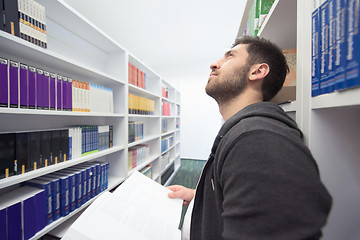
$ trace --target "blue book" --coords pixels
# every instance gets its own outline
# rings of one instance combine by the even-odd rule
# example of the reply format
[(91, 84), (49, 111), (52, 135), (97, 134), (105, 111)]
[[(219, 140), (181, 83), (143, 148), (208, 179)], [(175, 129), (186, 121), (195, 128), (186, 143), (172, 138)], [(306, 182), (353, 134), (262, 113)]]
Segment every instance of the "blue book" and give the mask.
[(76, 208), (76, 189), (75, 178), (75, 174), (73, 173), (59, 171), (51, 174), (52, 175), (56, 176), (67, 177), (68, 178), (69, 192), (69, 211), (71, 212), (75, 210)]
[(78, 166), (73, 166), (67, 169), (75, 171), (79, 171), (81, 172), (82, 184), (83, 182), (82, 189), (82, 204), (84, 204), (88, 199), (88, 189), (89, 191), (88, 184), (88, 170)]
[(328, 79), (328, 75), (329, 55), (329, 0), (321, 0), (320, 12), (320, 16), (321, 28), (320, 26), (321, 34), (321, 43), (320, 64), (320, 89), (319, 87), (320, 94), (324, 94), (327, 93), (327, 89), (328, 85), (327, 83)]
[(5, 210), (6, 216), (6, 231), (7, 239), (22, 240), (22, 213), (21, 211), (22, 203), (14, 199), (8, 198), (7, 199), (4, 195), (0, 197), (0, 209), (1, 209)]
[(8, 100), (9, 95), (8, 90), (9, 92), (8, 73), (8, 60), (3, 58), (0, 58), (0, 107), (8, 107), (9, 99)]
[(55, 178), (51, 178), (46, 176), (42, 176), (40, 177), (35, 179), (38, 180), (50, 181), (52, 186), (52, 204), (53, 220), (55, 221), (61, 217), (61, 212), (60, 193), (60, 180)]
[(346, 28), (347, 30), (347, 17), (346, 0), (335, 0), (336, 14), (336, 44), (335, 77), (335, 90), (340, 90), (345, 88), (346, 74), (346, 60), (347, 42), (346, 37), (347, 33)]
[(88, 163), (85, 163), (81, 164), (81, 166), (85, 166), (91, 169), (92, 175), (92, 192), (91, 196), (93, 197), (100, 193), (100, 180), (101, 174), (100, 167), (100, 163), (92, 162)]
[(42, 189), (45, 191), (46, 205), (46, 223), (49, 224), (53, 222), (54, 221), (53, 212), (53, 206), (52, 208), (53, 202), (52, 194), (53, 192), (53, 188), (52, 190), (53, 185), (51, 181), (49, 180), (45, 180), (33, 179), (24, 183), (27, 185), (32, 186), (37, 188)]
[[(46, 225), (46, 211), (45, 194), (44, 190), (28, 186), (24, 186), (3, 195), (4, 198), (10, 199), (13, 205), (7, 208), (8, 235), (8, 239), (18, 239), (20, 233), (20, 239), (28, 239), (32, 237), (39, 231), (43, 229)], [(19, 225), (19, 214), (21, 220)], [(12, 231), (16, 229), (17, 233)], [(9, 225), (11, 222), (11, 226)]]
[[(6, 225), (7, 227), (6, 222), (6, 209), (0, 202), (0, 240), (7, 240), (7, 230)], [(0, 201), (1, 203), (1, 199), (0, 197)]]
[(67, 176), (61, 176), (53, 173), (51, 174), (46, 175), (46, 177), (57, 179), (61, 180), (60, 181), (60, 208), (61, 216), (66, 216), (69, 214), (70, 210), (70, 196), (69, 181), (69, 177)]
[(326, 92), (329, 93), (333, 92), (335, 89), (335, 77), (336, 71), (335, 73), (336, 51), (336, 11), (337, 13), (336, 4), (336, 0), (328, 0), (328, 4), (329, 26), (329, 41), (328, 62), (328, 70), (327, 68), (328, 74), (326, 84), (327, 87)]
[(346, 80), (346, 88), (350, 88), (355, 87), (360, 85), (360, 76), (359, 72), (360, 64), (360, 48), (359, 44), (360, 40), (359, 25), (359, 0), (347, 0), (348, 8), (348, 20), (347, 45), (348, 43), (347, 50), (347, 56), (346, 73), (347, 71)]
[(75, 188), (76, 208), (77, 208), (81, 207), (82, 203), (83, 193), (83, 183), (82, 176), (83, 174), (81, 170), (69, 169), (68, 168), (60, 171), (60, 172), (64, 172), (71, 173), (75, 174)]

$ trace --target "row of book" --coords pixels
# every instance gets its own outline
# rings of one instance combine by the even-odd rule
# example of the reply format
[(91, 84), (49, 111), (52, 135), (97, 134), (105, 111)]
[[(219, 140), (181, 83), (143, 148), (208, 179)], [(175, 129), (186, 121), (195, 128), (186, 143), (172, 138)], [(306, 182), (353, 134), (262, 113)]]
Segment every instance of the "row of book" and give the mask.
[(149, 149), (149, 145), (139, 145), (128, 149), (128, 170), (130, 170), (140, 165), (145, 162), (149, 159), (149, 153), (150, 155)]
[(312, 0), (312, 54), (312, 97), (344, 89), (356, 87), (360, 85), (360, 76), (359, 72), (360, 64), (360, 48), (359, 44), (360, 40), (359, 25), (360, 18), (359, 11), (359, 1), (355, 0)]
[(165, 116), (170, 116), (171, 114), (171, 104), (166, 102), (162, 102), (162, 115)]
[(83, 126), (79, 127), (73, 127), (65, 129), (61, 129), (41, 131), (6, 133), (0, 134), (0, 179), (9, 177), (13, 175), (23, 174), (27, 172), (76, 158), (112, 147), (113, 135), (113, 131), (112, 126)]
[(101, 112), (112, 113), (114, 112), (113, 99), (113, 90), (109, 88), (102, 86), (86, 82), (76, 81), (78, 80), (72, 80), (72, 111), (81, 112)]
[(141, 122), (133, 121), (129, 121), (128, 124), (128, 143), (131, 143), (140, 140), (144, 138), (144, 124)]
[(147, 80), (146, 73), (142, 71), (135, 66), (129, 62), (128, 65), (128, 81), (129, 83), (144, 89), (147, 89)]
[(139, 172), (146, 176), (150, 178), (151, 180), (152, 178), (152, 165), (150, 164), (148, 165), (143, 169)]
[(170, 156), (169, 152), (165, 152), (167, 153), (161, 155), (160, 159), (160, 163), (161, 171), (165, 169), (168, 165), (170, 162)]
[(104, 87), (74, 80), (70, 78), (28, 65), (0, 57), (0, 106), (2, 107), (49, 110), (67, 111), (98, 112), (113, 112), (113, 90)]
[(173, 146), (174, 142), (174, 138), (173, 136), (169, 136), (167, 137), (163, 137), (161, 140), (161, 151), (162, 153), (166, 151), (172, 146)]
[(131, 94), (129, 94), (128, 97), (128, 102), (129, 100), (128, 106), (129, 114), (149, 115), (154, 115), (155, 108), (155, 104), (154, 100), (138, 96)]
[(168, 119), (162, 119), (161, 122), (161, 133), (166, 133), (168, 130)]
[(33, 0), (3, 0), (0, 6), (2, 15), (0, 19), (1, 30), (5, 31), (15, 36), (19, 37), (40, 47), (47, 48), (47, 35), (46, 26), (45, 7)]
[(254, 0), (250, 8), (246, 27), (244, 31), (244, 35), (257, 36), (259, 31), (263, 25), (264, 22), (275, 0)]
[(108, 188), (108, 179), (109, 163), (84, 163), (69, 168), (36, 178), (23, 183), (21, 187), (0, 196), (0, 240), (18, 240), (29, 239), (49, 224), (68, 214), (81, 206), (89, 200)]
[(167, 98), (169, 97), (169, 92), (167, 87), (162, 86), (161, 89), (161, 96)]

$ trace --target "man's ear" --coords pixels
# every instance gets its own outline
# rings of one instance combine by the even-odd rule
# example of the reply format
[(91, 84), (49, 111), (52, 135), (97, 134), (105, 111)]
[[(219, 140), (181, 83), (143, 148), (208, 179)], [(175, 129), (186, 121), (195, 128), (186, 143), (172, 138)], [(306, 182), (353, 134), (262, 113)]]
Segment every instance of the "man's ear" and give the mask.
[(268, 64), (264, 63), (260, 63), (262, 64), (255, 64), (252, 66), (251, 67), (249, 73), (249, 80), (256, 80), (265, 78), (269, 73), (270, 72), (270, 68)]

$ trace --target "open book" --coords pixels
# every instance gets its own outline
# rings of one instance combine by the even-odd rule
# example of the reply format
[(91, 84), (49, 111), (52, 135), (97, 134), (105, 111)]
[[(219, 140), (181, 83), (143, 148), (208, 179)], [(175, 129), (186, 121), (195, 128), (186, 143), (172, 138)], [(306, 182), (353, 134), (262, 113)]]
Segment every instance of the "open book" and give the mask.
[(112, 193), (108, 192), (104, 193), (93, 202), (71, 226), (62, 239), (63, 240), (93, 240), (116, 239), (156, 240), (181, 240), (181, 232), (178, 228), (180, 220), (182, 208), (182, 199), (171, 199), (166, 195), (172, 191), (168, 189), (140, 173), (136, 171)]

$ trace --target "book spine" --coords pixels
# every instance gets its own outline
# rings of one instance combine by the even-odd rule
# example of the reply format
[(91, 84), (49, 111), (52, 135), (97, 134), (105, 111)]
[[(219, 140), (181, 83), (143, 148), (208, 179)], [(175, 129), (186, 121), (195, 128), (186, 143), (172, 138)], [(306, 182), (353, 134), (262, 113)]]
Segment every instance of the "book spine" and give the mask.
[(359, 44), (360, 40), (359, 25), (359, 0), (348, 0), (348, 20), (347, 43), (347, 62), (346, 73), (347, 71), (346, 78), (346, 88), (350, 88), (355, 87), (360, 85), (360, 77), (359, 73), (360, 63), (360, 48)]
[(56, 108), (56, 96), (57, 98), (56, 93), (56, 74), (52, 73), (50, 73), (50, 93), (49, 91), (50, 97), (50, 110), (55, 110)]
[(8, 75), (8, 60), (3, 58), (0, 58), (0, 107), (8, 107), (9, 99), (9, 85), (8, 80), (9, 82)]
[(328, 67), (327, 71), (328, 71), (327, 81), (326, 83), (327, 87), (326, 92), (329, 93), (333, 92), (335, 89), (335, 64), (336, 58), (335, 60), (336, 54), (336, 5), (335, 0), (329, 0), (328, 8), (329, 18), (329, 43), (328, 60)]
[(320, 71), (320, 89), (319, 87), (320, 94), (324, 94), (327, 93), (328, 70), (329, 58), (329, 52), (328, 54), (329, 48), (329, 0), (321, 0), (320, 12), (321, 22), (321, 38)]
[(43, 109), (48, 110), (50, 109), (50, 73), (46, 71), (44, 71), (43, 79)]
[(18, 108), (19, 106), (19, 63), (10, 60), (9, 67), (9, 86), (10, 92), (9, 90), (10, 96), (10, 107), (13, 108)]
[(20, 108), (28, 108), (29, 103), (28, 92), (28, 66), (24, 64), (21, 63), (20, 65), (19, 76), (19, 85), (20, 91), (19, 89), (20, 104)]
[(346, 39), (347, 31), (346, 32), (348, 19), (347, 18), (346, 0), (335, 0), (336, 14), (336, 43), (335, 78), (335, 90), (340, 90), (345, 88), (346, 74), (346, 55), (347, 43)]
[(43, 90), (44, 82), (43, 75), (43, 70), (39, 69), (36, 69), (36, 101), (37, 105), (36, 108), (39, 109), (43, 109), (44, 105), (43, 100)]

